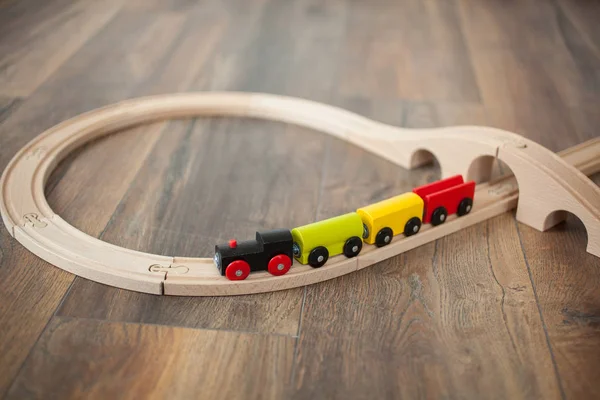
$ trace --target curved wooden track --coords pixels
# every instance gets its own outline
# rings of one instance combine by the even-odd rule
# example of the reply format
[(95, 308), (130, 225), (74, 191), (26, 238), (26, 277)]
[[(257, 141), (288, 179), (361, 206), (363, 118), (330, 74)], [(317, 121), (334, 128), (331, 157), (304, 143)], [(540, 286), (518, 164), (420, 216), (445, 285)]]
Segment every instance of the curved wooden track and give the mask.
[[(559, 222), (568, 211), (580, 217), (588, 232), (588, 252), (600, 257), (600, 189), (585, 176), (600, 170), (600, 140), (590, 143), (563, 155), (564, 159), (535, 143), (516, 134), (497, 129), (470, 126), (420, 130), (408, 130), (381, 124), (338, 108), (304, 100), (264, 94), (207, 92), (169, 95), (133, 99), (86, 113), (51, 128), (27, 144), (10, 162), (0, 179), (0, 209), (4, 223), (15, 238), (36, 255), (65, 270), (95, 281), (126, 289), (157, 294), (184, 295), (234, 295), (280, 290), (324, 281), (368, 266), (516, 207), (518, 220), (543, 231)], [(134, 125), (165, 119), (191, 116), (237, 116), (262, 118), (296, 124), (330, 134), (357, 145), (406, 168), (411, 168), (429, 160), (432, 154), (439, 160), (443, 176), (460, 173), (480, 181), (488, 177), (493, 159), (498, 158), (507, 164), (515, 175), (495, 182), (478, 185), (473, 211), (463, 218), (450, 217), (446, 223), (435, 228), (425, 225), (419, 234), (408, 238), (396, 236), (392, 244), (380, 249), (366, 245), (357, 258), (333, 257), (324, 267), (317, 269), (295, 263), (288, 274), (276, 278), (265, 272), (251, 274), (245, 281), (232, 282), (218, 275), (211, 258), (186, 258), (162, 256), (134, 251), (109, 244), (87, 235), (67, 223), (49, 207), (44, 195), (44, 185), (54, 167), (72, 150), (93, 139)]]

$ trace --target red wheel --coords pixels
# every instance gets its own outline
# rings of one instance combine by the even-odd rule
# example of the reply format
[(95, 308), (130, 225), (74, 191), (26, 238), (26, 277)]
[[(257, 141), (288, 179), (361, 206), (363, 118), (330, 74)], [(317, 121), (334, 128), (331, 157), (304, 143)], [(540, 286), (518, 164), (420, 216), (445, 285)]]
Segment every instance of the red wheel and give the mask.
[(272, 275), (279, 276), (284, 274), (288, 272), (291, 267), (292, 262), (290, 258), (283, 254), (275, 256), (269, 261), (268, 266), (268, 270)]
[(230, 280), (243, 280), (247, 278), (250, 273), (250, 268), (249, 264), (245, 261), (241, 260), (237, 260), (230, 263), (226, 268), (225, 275)]

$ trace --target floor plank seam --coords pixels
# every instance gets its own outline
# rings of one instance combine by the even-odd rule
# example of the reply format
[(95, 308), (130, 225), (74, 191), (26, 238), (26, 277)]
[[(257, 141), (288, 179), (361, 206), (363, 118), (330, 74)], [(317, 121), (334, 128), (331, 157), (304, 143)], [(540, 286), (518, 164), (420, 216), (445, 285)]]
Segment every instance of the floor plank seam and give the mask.
[(7, 121), (14, 112), (17, 111), (20, 106), (25, 102), (26, 98), (24, 97), (16, 97), (11, 99), (11, 101), (5, 106), (0, 108), (0, 126), (6, 121)]
[[(317, 208), (315, 212), (315, 220), (319, 220), (319, 215), (321, 208), (322, 195), (324, 190), (324, 183), (327, 172), (327, 166), (329, 158), (331, 145), (331, 139), (329, 136), (325, 143), (325, 147), (321, 171), (317, 200)], [(292, 389), (295, 383), (295, 374), (297, 362), (297, 358), (299, 343), (299, 339), (302, 327), (303, 316), (307, 294), (307, 286), (304, 286), (300, 313), (296, 337), (292, 362), (291, 376), (290, 379)]]
[(453, 7), (457, 21), (457, 28), (460, 34), (461, 40), (465, 50), (466, 55), (465, 60), (470, 69), (471, 74), (475, 82), (475, 86), (477, 90), (477, 96), (479, 101), (474, 104), (482, 105), (483, 107), (484, 103), (483, 96), (481, 92), (481, 86), (477, 80), (477, 75), (475, 66), (473, 63), (473, 59), (472, 50), (464, 31), (465, 23), (462, 8), (462, 2), (459, 4), (454, 3)]
[(293, 389), (295, 382), (295, 375), (297, 364), (297, 359), (299, 344), (299, 340), (301, 332), (304, 312), (307, 293), (308, 288), (305, 286), (303, 291), (303, 295), (300, 313), (298, 326), (294, 348), (294, 352), (293, 356), (292, 363), (291, 375), (289, 380)]
[(151, 322), (139, 322), (123, 320), (119, 319), (117, 320), (89, 317), (83, 317), (57, 314), (55, 318), (70, 320), (91, 321), (95, 322), (131, 325), (145, 326), (163, 328), (171, 328), (186, 329), (196, 331), (212, 331), (241, 334), (247, 334), (261, 336), (268, 336), (292, 338), (297, 339), (296, 335), (273, 332), (266, 332), (250, 331), (201, 327), (196, 327), (174, 324), (163, 324)]
[(319, 221), (319, 216), (321, 209), (321, 204), (323, 196), (324, 189), (324, 185), (325, 177), (327, 173), (327, 167), (328, 159), (330, 154), (331, 142), (331, 137), (327, 137), (325, 144), (325, 148), (324, 152), (319, 185), (317, 196), (317, 207), (315, 213), (315, 221)]
[(490, 253), (490, 240), (489, 242), (490, 231), (489, 227), (490, 223), (488, 220), (486, 223), (486, 232), (487, 252), (487, 256), (489, 264), (490, 271), (494, 280), (501, 290), (502, 290), (501, 307), (502, 316), (504, 325), (516, 355), (518, 356), (519, 354), (513, 335), (509, 328), (508, 321), (504, 306), (505, 306), (505, 301), (506, 291), (503, 285), (499, 281), (494, 271)]
[[(582, 39), (598, 59), (600, 59), (600, 54), (593, 40), (589, 38), (589, 35), (584, 32), (582, 32), (578, 25), (573, 20), (572, 16), (571, 16), (569, 11), (566, 10), (562, 4), (563, 3), (559, 1), (555, 3), (556, 11), (561, 13), (577, 31), (577, 32)], [(563, 31), (560, 32), (564, 39), (565, 39)]]
[(566, 399), (566, 395), (558, 367), (552, 347), (547, 328), (541, 307), (535, 284), (532, 276), (531, 269), (525, 249), (523, 243), (523, 241), (518, 222), (515, 217), (514, 221), (519, 240), (525, 263), (527, 268), (528, 274), (536, 302), (536, 304), (542, 325), (549, 353), (552, 361), (553, 367), (561, 395), (562, 400)]
[(117, 204), (108, 221), (105, 226), (96, 238), (102, 240), (104, 235), (110, 227), (114, 221), (118, 212), (120, 207), (133, 189), (134, 183), (138, 178), (142, 170), (148, 159), (155, 150), (159, 140), (165, 134), (165, 130), (167, 125), (164, 125), (161, 130), (159, 137), (156, 142), (152, 145), (152, 149), (148, 152), (146, 157), (144, 159), (140, 164), (135, 175), (131, 180), (126, 191), (123, 194), (123, 195)]

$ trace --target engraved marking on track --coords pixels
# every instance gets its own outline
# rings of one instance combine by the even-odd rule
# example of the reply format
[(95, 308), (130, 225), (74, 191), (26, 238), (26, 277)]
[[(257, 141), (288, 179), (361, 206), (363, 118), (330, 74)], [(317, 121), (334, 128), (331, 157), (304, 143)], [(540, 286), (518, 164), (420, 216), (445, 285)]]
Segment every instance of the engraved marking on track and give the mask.
[(46, 153), (47, 149), (45, 146), (41, 146), (41, 147), (35, 149), (27, 153), (26, 157), (24, 157), (28, 160), (33, 158), (37, 158), (38, 160), (42, 159), (43, 155)]
[(158, 264), (154, 264), (149, 267), (149, 271), (152, 272), (164, 272), (179, 275), (185, 274), (189, 272), (189, 268), (185, 266), (181, 265), (174, 266), (170, 265), (169, 266), (165, 266)]
[(35, 213), (29, 213), (22, 216), (25, 221), (24, 226), (28, 224), (35, 228), (43, 228), (47, 226), (47, 223), (39, 219), (39, 216)]

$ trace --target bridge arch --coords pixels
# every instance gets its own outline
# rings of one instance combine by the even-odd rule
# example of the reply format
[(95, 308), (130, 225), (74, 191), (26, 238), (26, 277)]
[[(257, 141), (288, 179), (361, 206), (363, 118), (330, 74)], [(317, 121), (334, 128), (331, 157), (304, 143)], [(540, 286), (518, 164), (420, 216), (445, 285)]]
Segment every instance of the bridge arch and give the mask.
[(465, 180), (472, 180), (478, 183), (486, 182), (490, 180), (492, 175), (492, 169), (496, 159), (494, 156), (486, 155), (482, 155), (472, 160), (468, 169), (465, 176)]
[(416, 168), (433, 162), (436, 158), (434, 154), (430, 151), (425, 149), (417, 149), (411, 154), (409, 164), (411, 168)]

